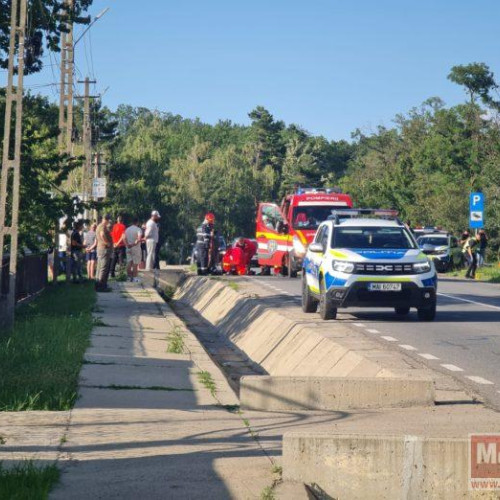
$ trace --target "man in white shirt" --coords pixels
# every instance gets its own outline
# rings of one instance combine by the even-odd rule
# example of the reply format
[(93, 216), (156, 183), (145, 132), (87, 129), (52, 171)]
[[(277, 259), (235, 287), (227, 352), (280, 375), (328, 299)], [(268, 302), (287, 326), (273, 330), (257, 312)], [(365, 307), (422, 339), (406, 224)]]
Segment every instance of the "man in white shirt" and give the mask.
[(155, 259), (155, 249), (159, 239), (159, 234), (157, 222), (159, 221), (161, 216), (158, 211), (154, 210), (151, 214), (151, 218), (147, 221), (146, 226), (145, 235), (147, 252), (146, 267), (146, 271), (151, 271), (154, 269)]
[(142, 258), (142, 254), (140, 245), (141, 243), (141, 230), (138, 226), (138, 219), (134, 217), (132, 224), (125, 230), (125, 238), (127, 261), (127, 273), (131, 282), (139, 282), (138, 277), (137, 279), (138, 267)]

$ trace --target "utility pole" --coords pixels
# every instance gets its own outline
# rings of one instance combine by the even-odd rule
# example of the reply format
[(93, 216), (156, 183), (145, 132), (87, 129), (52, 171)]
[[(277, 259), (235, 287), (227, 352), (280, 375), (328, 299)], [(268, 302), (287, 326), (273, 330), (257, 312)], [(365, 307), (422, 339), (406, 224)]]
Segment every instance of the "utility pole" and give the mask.
[[(59, 127), (59, 131), (58, 144), (60, 152), (70, 157), (72, 156), (73, 109), (73, 83), (74, 61), (73, 28), (73, 22), (71, 18), (73, 12), (74, 0), (65, 0), (64, 8), (64, 12), (67, 18), (65, 25), (65, 30), (61, 34), (61, 54), (60, 77)], [(54, 282), (57, 282), (57, 278), (59, 273), (59, 235), (60, 232), (59, 221), (56, 221), (55, 226), (54, 265)], [(65, 264), (66, 262), (66, 280), (70, 281), (70, 257), (66, 250)]]
[[(96, 84), (95, 80), (90, 80), (87, 76), (84, 81), (78, 81), (78, 83), (84, 83), (84, 96), (77, 96), (77, 98), (83, 98), (84, 102), (83, 131), (83, 143), (85, 159), (85, 162), (82, 167), (81, 189), (83, 200), (84, 202), (88, 202), (91, 196), (92, 176), (92, 132), (90, 114), (90, 99), (98, 97), (96, 96), (90, 96), (90, 83)], [(88, 217), (86, 212), (85, 218)]]
[[(27, 0), (12, 0), (11, 7), (11, 21), (9, 46), (8, 79), (6, 93), (5, 122), (3, 144), (0, 198), (0, 288), (2, 283), (3, 257), (5, 240), (5, 236), (10, 236), (9, 283), (7, 297), (2, 297), (0, 292), (0, 326), (8, 330), (13, 325), (16, 293), (16, 279), (18, 244), (18, 226), (20, 186), (21, 150), (22, 134), (23, 90), (25, 41), (25, 32), (27, 8)], [(14, 63), (16, 47), (17, 40), (18, 52), (17, 81), (14, 86)], [(8, 199), (11, 200), (10, 207), (10, 218), (7, 213)], [(13, 122), (13, 105), (15, 105), (15, 117)], [(11, 136), (12, 128), (14, 128), (14, 142)], [(10, 180), (12, 185), (9, 190)]]

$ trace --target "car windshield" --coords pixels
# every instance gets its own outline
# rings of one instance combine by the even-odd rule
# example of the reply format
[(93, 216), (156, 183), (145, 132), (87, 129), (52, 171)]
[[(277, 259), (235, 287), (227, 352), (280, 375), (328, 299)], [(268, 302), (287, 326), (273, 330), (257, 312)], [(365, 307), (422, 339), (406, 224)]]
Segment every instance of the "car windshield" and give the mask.
[(447, 238), (443, 237), (419, 237), (418, 242), (419, 246), (422, 247), (425, 245), (440, 246), (447, 246), (448, 244)]
[(339, 206), (328, 206), (320, 205), (316, 206), (299, 206), (294, 208), (292, 218), (292, 225), (294, 229), (317, 229), (322, 222), (328, 219), (337, 208), (338, 211)]
[(358, 227), (350, 226), (348, 227), (336, 227), (333, 233), (332, 248), (374, 249), (415, 249), (416, 247), (411, 236), (405, 228), (399, 227), (382, 227), (362, 226)]

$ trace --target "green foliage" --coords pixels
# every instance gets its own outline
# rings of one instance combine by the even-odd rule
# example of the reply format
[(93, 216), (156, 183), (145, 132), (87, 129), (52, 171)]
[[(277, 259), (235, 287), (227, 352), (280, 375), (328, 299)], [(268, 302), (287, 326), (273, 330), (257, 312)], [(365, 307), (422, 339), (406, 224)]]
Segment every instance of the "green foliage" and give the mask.
[(92, 319), (92, 311), (95, 301), (95, 292), (91, 283), (83, 285), (53, 285), (43, 292), (41, 296), (19, 310), (13, 331), (0, 337), (0, 411), (51, 410), (70, 410), (77, 398), (77, 383), (84, 353), (89, 344), (89, 339), (93, 324)]
[(55, 464), (40, 467), (29, 461), (24, 461), (10, 468), (4, 468), (0, 462), (0, 498), (12, 500), (24, 500), (29, 499), (44, 500), (48, 498), (51, 490), (57, 483), (60, 477), (60, 472)]

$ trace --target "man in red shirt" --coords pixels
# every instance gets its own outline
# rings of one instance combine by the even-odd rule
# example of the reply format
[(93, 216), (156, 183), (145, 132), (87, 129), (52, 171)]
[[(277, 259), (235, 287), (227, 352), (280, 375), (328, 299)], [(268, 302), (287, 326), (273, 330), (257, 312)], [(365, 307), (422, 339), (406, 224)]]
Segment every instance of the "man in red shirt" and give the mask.
[(125, 235), (126, 227), (123, 223), (123, 219), (122, 216), (117, 216), (117, 222), (113, 226), (111, 233), (113, 244), (114, 251), (113, 252), (113, 257), (111, 267), (111, 277), (115, 277), (115, 270), (117, 262), (119, 262), (121, 268), (126, 260), (126, 239)]

